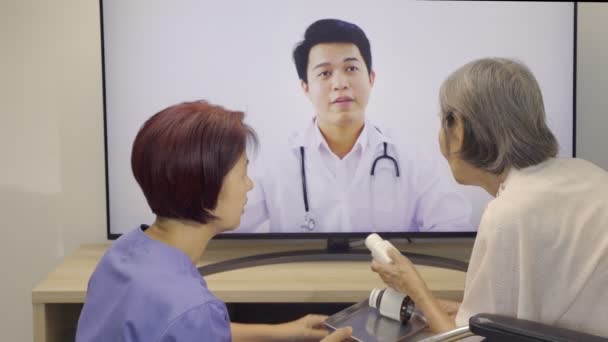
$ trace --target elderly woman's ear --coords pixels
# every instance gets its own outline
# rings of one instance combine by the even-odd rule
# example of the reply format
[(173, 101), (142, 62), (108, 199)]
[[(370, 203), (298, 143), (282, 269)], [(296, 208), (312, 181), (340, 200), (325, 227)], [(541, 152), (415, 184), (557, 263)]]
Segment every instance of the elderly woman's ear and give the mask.
[(464, 136), (464, 129), (462, 116), (456, 112), (449, 112), (444, 115), (444, 123), (442, 126), (442, 130), (440, 133), (443, 137), (442, 147), (442, 151), (446, 157), (451, 156), (460, 152), (462, 148)]
[(454, 153), (459, 153), (462, 148), (464, 137), (464, 128), (462, 116), (456, 112), (452, 112), (449, 114), (453, 116), (453, 121), (452, 125), (447, 128), (450, 139), (450, 144), (449, 153), (453, 154)]

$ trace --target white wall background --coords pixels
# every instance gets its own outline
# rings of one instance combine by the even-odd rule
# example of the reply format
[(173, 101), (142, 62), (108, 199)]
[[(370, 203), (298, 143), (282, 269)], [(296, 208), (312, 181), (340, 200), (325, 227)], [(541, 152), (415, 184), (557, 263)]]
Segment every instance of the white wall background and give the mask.
[[(0, 332), (2, 341), (32, 341), (31, 289), (66, 255), (83, 243), (105, 242), (105, 198), (99, 10), (97, 0), (2, 0), (0, 6), (0, 217), (2, 222), (0, 242), (0, 267), (2, 274), (0, 285)], [(608, 131), (608, 98), (605, 94), (608, 84), (608, 4), (585, 4), (579, 4), (578, 95), (577, 116), (578, 155), (608, 169), (607, 140), (605, 136)]]

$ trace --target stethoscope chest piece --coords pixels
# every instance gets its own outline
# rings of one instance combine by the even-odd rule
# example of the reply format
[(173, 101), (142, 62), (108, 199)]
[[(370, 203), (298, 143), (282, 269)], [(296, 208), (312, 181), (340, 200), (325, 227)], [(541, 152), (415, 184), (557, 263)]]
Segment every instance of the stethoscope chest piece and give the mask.
[(309, 212), (306, 212), (304, 217), (304, 221), (300, 226), (301, 229), (309, 232), (314, 230), (315, 228), (315, 220), (310, 216)]

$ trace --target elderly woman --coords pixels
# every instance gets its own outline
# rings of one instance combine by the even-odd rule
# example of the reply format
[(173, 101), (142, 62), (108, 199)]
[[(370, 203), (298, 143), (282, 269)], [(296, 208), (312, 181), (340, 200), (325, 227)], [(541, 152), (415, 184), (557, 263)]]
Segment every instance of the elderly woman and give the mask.
[(372, 267), (390, 287), (408, 294), (429, 320), (431, 330), (440, 333), (468, 323), (469, 316), (479, 313), (497, 313), (608, 337), (608, 211), (608, 172), (582, 159), (556, 158), (558, 147), (555, 137), (547, 126), (542, 96), (537, 82), (526, 66), (511, 60), (494, 58), (474, 61), (458, 69), (445, 81), (440, 90), (441, 124), (439, 139), (441, 151), (449, 163), (454, 177), (460, 184), (479, 186), (495, 197), (487, 206), (481, 220), (469, 264), (463, 300), (454, 319), (445, 305), (432, 295), (410, 261), (396, 251), (389, 254), (394, 262), (386, 266), (373, 261)]
[(151, 225), (138, 227), (120, 237), (107, 251), (100, 261), (90, 280), (85, 304), (79, 318), (76, 341), (151, 341), (320, 341), (340, 341), (350, 334), (350, 329), (338, 330), (331, 335), (321, 327), (324, 316), (309, 315), (295, 321), (276, 325), (230, 324), (225, 304), (212, 294), (195, 266), (203, 254), (210, 239), (217, 234), (234, 229), (238, 227), (248, 191), (254, 186), (247, 174), (247, 158), (245, 152), (248, 139), (255, 138), (253, 131), (243, 124), (243, 113), (229, 111), (205, 102), (192, 102), (172, 106), (151, 117), (140, 130), (134, 142), (131, 160), (133, 173), (145, 196), (152, 211), (158, 217)]

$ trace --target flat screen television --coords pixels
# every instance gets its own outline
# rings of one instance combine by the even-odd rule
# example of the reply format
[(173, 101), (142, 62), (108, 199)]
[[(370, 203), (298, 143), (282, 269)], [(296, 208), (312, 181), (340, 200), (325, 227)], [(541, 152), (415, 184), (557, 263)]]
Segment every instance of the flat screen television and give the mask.
[[(254, 183), (240, 228), (219, 238), (362, 238), (372, 231), (399, 238), (474, 237), (483, 209), (491, 198), (482, 188), (459, 185), (454, 180), (438, 146), (440, 84), (452, 71), (472, 60), (484, 57), (512, 57), (526, 64), (536, 76), (543, 94), (548, 123), (560, 143), (559, 156), (574, 157), (576, 3), (533, 2), (308, 0), (304, 1), (261, 0), (233, 0), (221, 1), (101, 0), (107, 195), (107, 235), (111, 240), (140, 224), (155, 220), (130, 169), (130, 154), (135, 134), (148, 117), (175, 103), (203, 99), (246, 114), (246, 122), (256, 130), (260, 141), (259, 152), (250, 155), (250, 173)], [(325, 17), (343, 20), (360, 26), (370, 41), (374, 82), (365, 111), (365, 126), (361, 134), (359, 156), (347, 163), (328, 152), (326, 143), (315, 123), (316, 112), (296, 72), (292, 52), (310, 24)], [(301, 145), (316, 150), (302, 157)], [(394, 158), (377, 158), (385, 155), (383, 144), (388, 141), (386, 155)]]

